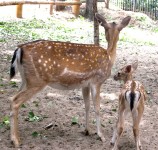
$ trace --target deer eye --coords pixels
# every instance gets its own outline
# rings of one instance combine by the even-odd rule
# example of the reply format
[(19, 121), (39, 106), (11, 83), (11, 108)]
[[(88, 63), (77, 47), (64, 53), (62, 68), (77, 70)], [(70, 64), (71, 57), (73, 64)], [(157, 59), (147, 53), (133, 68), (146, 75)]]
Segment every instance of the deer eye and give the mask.
[(122, 73), (118, 72), (118, 76), (122, 75), (120, 74)]

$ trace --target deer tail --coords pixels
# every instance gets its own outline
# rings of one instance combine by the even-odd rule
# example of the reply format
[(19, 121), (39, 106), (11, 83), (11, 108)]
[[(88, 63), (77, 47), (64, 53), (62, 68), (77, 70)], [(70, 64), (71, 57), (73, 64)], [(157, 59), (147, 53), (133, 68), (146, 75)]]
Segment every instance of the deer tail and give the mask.
[(141, 95), (139, 91), (136, 90), (136, 83), (137, 82), (133, 81), (132, 80), (131, 87), (130, 91), (127, 91), (126, 94), (126, 99), (129, 103), (131, 112), (134, 108), (135, 108), (138, 103), (139, 99)]
[(22, 63), (23, 52), (21, 48), (17, 48), (14, 52), (11, 62), (10, 73), (10, 79), (11, 79), (15, 76), (19, 69), (19, 67)]

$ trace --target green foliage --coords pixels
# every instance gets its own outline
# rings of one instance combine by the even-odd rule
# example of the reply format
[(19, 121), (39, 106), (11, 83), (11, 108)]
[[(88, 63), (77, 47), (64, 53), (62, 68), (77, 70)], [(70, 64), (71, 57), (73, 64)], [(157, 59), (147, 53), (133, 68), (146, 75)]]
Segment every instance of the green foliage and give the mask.
[(26, 106), (27, 105), (23, 104), (22, 103), (21, 108), (26, 108)]
[[(93, 23), (89, 22), (86, 20), (81, 16), (77, 18), (65, 19), (48, 18), (42, 20), (40, 19), (27, 19), (12, 21), (14, 20), (8, 21), (1, 21), (0, 24), (0, 36), (1, 42), (3, 42), (7, 41), (7, 43), (12, 43), (13, 40), (15, 40), (15, 43), (21, 43), (29, 41), (41, 39), (45, 39), (57, 41), (68, 41), (78, 43), (89, 43), (89, 44), (93, 43)], [(142, 36), (147, 38), (141, 38), (138, 36), (133, 35), (133, 30), (139, 30), (132, 26), (128, 26), (126, 29), (126, 33), (124, 29), (122, 33), (121, 31), (120, 40), (122, 42), (128, 42), (136, 44), (145, 45), (155, 45), (156, 43), (153, 39), (149, 39), (149, 37), (145, 35)], [(144, 29), (146, 29), (149, 24), (150, 21), (148, 17), (143, 15), (134, 15), (133, 17), (137, 20), (141, 22)], [(102, 46), (102, 43), (106, 44), (107, 43), (105, 39), (104, 29), (100, 26), (100, 42)], [(151, 28), (147, 28), (153, 32), (158, 32), (158, 28), (154, 28), (154, 29), (150, 27)], [(10, 82), (13, 87), (17, 87), (17, 84), (13, 82), (14, 83)], [(132, 32), (128, 32), (129, 27), (130, 29), (131, 27)], [(11, 58), (8, 57), (7, 59), (9, 62)], [(4, 86), (3, 82), (2, 84), (1, 82), (0, 86)], [(140, 35), (144, 32), (142, 30), (141, 33), (138, 34)], [(104, 46), (107, 47), (107, 45)], [(38, 106), (38, 104), (35, 105)]]
[[(5, 21), (0, 22), (0, 42), (10, 41), (8, 37), (10, 36), (18, 41), (22, 42), (23, 41), (27, 42), (26, 41), (42, 39), (48, 39), (52, 40), (65, 41), (78, 42), (84, 43), (86, 39), (89, 39), (89, 32), (93, 33), (93, 29), (90, 27), (91, 25), (87, 20), (86, 22), (84, 18), (80, 16), (78, 19), (75, 19), (61, 20), (53, 18), (48, 18), (43, 20), (37, 19), (27, 20), (29, 19), (24, 20), (10, 21), (3, 22)], [(86, 33), (84, 37), (84, 39), (83, 36), (79, 36), (82, 34), (81, 33)], [(80, 24), (82, 25), (84, 22), (84, 26), (77, 26)], [(91, 28), (91, 30), (88, 29)]]
[(36, 131), (35, 130), (32, 134), (32, 135), (34, 138), (40, 136), (41, 134)]
[(158, 26), (157, 28), (153, 28), (152, 31), (154, 32), (158, 32)]
[[(123, 31), (120, 36), (119, 43), (124, 42), (135, 44), (140, 45), (145, 45), (150, 46), (157, 45), (157, 41), (153, 39), (153, 37), (151, 33), (152, 33), (152, 31), (144, 30), (137, 28), (133, 28), (126, 30), (126, 32)], [(138, 34), (135, 34), (136, 33)]]
[(10, 85), (13, 87), (18, 87), (17, 83), (14, 81), (10, 81)]
[(78, 117), (73, 117), (71, 123), (73, 125), (78, 124)]
[(112, 111), (116, 112), (118, 110), (116, 108), (112, 108)]
[(10, 124), (9, 117), (8, 116), (4, 116), (2, 119), (2, 122), (0, 124), (0, 128), (7, 126), (7, 127), (11, 125)]
[(44, 117), (35, 115), (33, 111), (30, 111), (27, 118), (25, 120), (30, 122), (41, 121), (44, 119), (42, 118)]

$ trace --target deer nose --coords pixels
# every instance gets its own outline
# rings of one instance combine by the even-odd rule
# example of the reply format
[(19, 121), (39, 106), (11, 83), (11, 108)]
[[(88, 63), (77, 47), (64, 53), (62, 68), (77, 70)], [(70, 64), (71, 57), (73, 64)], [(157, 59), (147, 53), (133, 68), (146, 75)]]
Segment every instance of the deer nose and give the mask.
[(116, 82), (118, 79), (117, 75), (113, 75), (115, 76), (113, 77)]

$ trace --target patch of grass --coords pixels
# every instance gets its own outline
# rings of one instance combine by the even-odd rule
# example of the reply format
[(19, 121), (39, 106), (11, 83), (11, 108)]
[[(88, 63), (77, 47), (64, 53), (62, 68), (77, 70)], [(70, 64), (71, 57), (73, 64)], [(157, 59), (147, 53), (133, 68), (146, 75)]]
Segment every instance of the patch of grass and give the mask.
[(78, 117), (73, 117), (71, 123), (73, 125), (78, 124)]
[[(52, 17), (44, 19), (25, 19), (21, 20), (0, 22), (0, 42), (11, 42), (15, 39), (16, 42), (21, 42), (19, 43), (35, 40), (41, 39), (45, 39), (57, 41), (62, 41), (80, 43), (89, 43), (89, 44), (93, 43), (93, 23), (88, 21), (84, 18), (81, 16), (76, 19), (77, 18), (67, 19), (57, 19)], [(149, 39), (147, 34), (143, 32), (137, 33), (138, 29), (131, 26), (128, 26), (122, 33), (121, 31), (120, 40), (118, 41), (124, 42), (141, 45), (155, 45), (156, 42), (151, 39)], [(103, 27), (100, 27), (100, 43), (107, 43), (105, 39), (105, 36)], [(136, 16), (137, 21), (142, 21), (148, 23), (148, 18), (145, 17), (147, 16), (139, 15), (141, 16)], [(153, 28), (151, 32), (158, 32), (158, 28)], [(146, 37), (147, 38), (142, 38), (136, 35), (141, 35), (142, 33), (142, 37)], [(130, 33), (128, 29), (132, 31)]]
[(6, 42), (6, 40), (4, 39), (0, 39), (0, 42)]
[(10, 81), (10, 85), (13, 87), (18, 87), (17, 83), (14, 81)]
[(152, 30), (150, 31), (157, 33), (158, 32), (158, 28), (152, 28)]
[(27, 105), (23, 104), (22, 103), (21, 108), (26, 108), (26, 106)]
[(7, 127), (11, 126), (10, 125), (9, 117), (8, 116), (4, 116), (2, 119), (2, 122), (0, 122), (0, 128)]
[(39, 136), (41, 136), (41, 134), (36, 131), (35, 130), (32, 134), (33, 137), (35, 138)]
[(25, 120), (30, 122), (34, 122), (38, 121), (38, 122), (43, 120), (45, 118), (41, 116), (35, 115), (33, 111), (30, 111), (27, 118)]
[(33, 122), (37, 122), (41, 121), (45, 118), (48, 118), (46, 116), (36, 115), (35, 115), (33, 111), (30, 111), (28, 115), (29, 116), (25, 118), (25, 121)]
[[(140, 45), (152, 46), (156, 45), (156, 41), (152, 39), (154, 38), (149, 34), (149, 31), (145, 31), (140, 29), (129, 29), (131, 30), (127, 30), (126, 32), (121, 33), (121, 35), (119, 41), (124, 42), (135, 44)], [(136, 33), (137, 31), (137, 35)]]
[[(89, 32), (90, 34), (93, 32), (93, 28), (91, 24), (82, 17), (77, 18), (79, 19), (58, 20), (60, 19), (50, 18), (48, 18), (44, 20), (37, 19), (27, 20), (29, 19), (23, 20), (2, 22), (0, 22), (0, 38), (2, 42), (5, 41), (9, 42), (10, 38), (9, 37), (16, 39), (16, 41), (21, 41), (19, 42), (41, 39), (46, 39), (62, 41), (67, 41), (85, 43), (89, 37)], [(83, 26), (79, 26), (79, 24), (84, 24)]]

